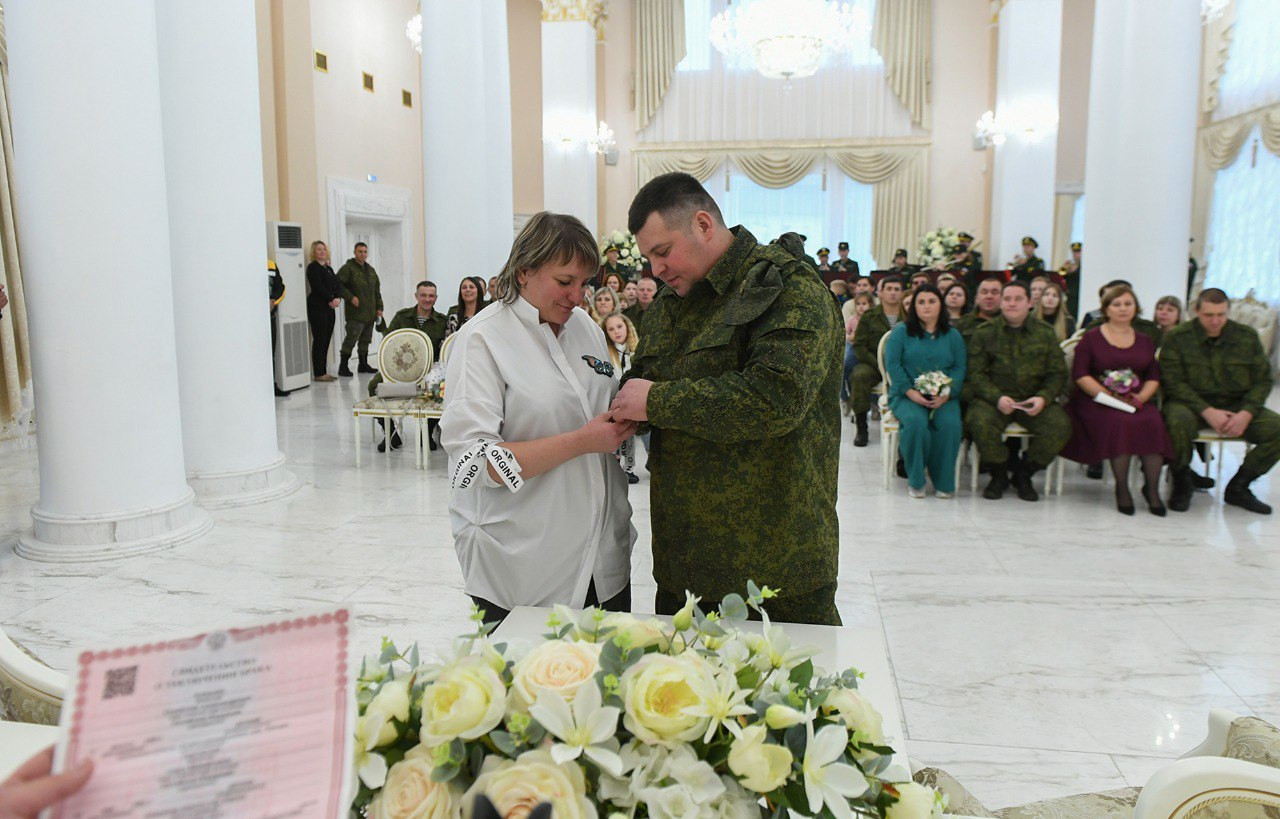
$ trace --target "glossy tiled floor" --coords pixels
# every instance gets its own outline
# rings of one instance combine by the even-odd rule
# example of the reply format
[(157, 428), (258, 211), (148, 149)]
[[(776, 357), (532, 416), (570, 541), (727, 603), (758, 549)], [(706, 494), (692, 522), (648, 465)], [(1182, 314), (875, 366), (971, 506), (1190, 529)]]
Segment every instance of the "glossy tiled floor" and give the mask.
[[(1141, 784), (1161, 765), (1200, 742), (1208, 709), (1218, 706), (1280, 719), (1280, 521), (1222, 507), (1216, 495), (1199, 494), (1187, 515), (1120, 517), (1110, 501), (1111, 488), (1069, 467), (1065, 494), (1032, 505), (1013, 498), (991, 503), (964, 491), (951, 501), (909, 499), (902, 481), (881, 489), (879, 443), (855, 451), (847, 424), (841, 463), (841, 608), (844, 618), (882, 623), (903, 703), (907, 751), (914, 760), (949, 768), (992, 808), (1081, 791)], [(124, 561), (69, 566), (33, 563), (12, 555), (37, 490), (35, 452), (6, 454), (0, 477), (0, 624), (54, 667), (66, 668), (78, 647), (195, 631), (260, 616), (345, 602), (358, 607), (358, 640), (373, 649), (382, 633), (437, 649), (464, 628), (467, 608), (449, 531), (444, 461), (437, 452), (425, 472), (415, 471), (411, 451), (395, 452), (389, 464), (368, 447), (364, 469), (355, 470), (350, 405), (359, 386), (347, 380), (314, 386), (277, 403), (281, 446), (304, 487), (288, 500), (214, 513), (216, 528), (207, 536), (168, 552)], [(637, 610), (652, 610), (647, 477), (631, 491), (640, 541), (633, 561)], [(1261, 497), (1280, 505), (1274, 480), (1257, 485)], [(1228, 453), (1226, 473), (1234, 471), (1238, 453)]]

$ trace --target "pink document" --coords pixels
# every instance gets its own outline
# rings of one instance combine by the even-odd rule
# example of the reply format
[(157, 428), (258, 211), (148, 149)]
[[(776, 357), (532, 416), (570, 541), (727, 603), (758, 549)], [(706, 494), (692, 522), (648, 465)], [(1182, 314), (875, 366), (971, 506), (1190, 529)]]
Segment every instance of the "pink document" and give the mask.
[(319, 614), (273, 621), (247, 628), (211, 632), (190, 638), (80, 654), (62, 714), (63, 737), (57, 751), (57, 769), (66, 769), (89, 757), (96, 766), (86, 789), (52, 810), (50, 816), (85, 819), (132, 816), (167, 817), (261, 817), (334, 819), (347, 815), (350, 802), (351, 743), (354, 710), (353, 679), (348, 664), (349, 612), (346, 608)]

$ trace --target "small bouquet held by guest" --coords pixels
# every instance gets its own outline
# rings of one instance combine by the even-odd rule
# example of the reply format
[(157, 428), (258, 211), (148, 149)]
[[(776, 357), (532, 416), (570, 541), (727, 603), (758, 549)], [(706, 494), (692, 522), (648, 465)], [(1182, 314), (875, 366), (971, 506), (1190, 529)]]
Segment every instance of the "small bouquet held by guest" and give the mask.
[[(580, 613), (556, 605), (540, 641), (492, 642), (477, 611), (475, 632), (460, 638), (439, 662), (424, 661), (416, 647), (402, 653), (389, 640), (361, 666), (357, 688), (356, 767), (360, 785), (352, 813), (369, 819), (527, 817), (550, 806), (554, 819), (691, 816), (742, 819), (799, 815), (838, 819), (937, 819), (947, 800), (930, 788), (913, 782), (895, 758), (880, 717), (860, 689), (861, 674), (851, 668), (826, 674), (812, 663), (813, 650), (793, 645), (783, 629), (771, 623), (762, 606), (776, 593), (748, 582), (747, 595), (731, 594), (705, 613), (692, 593), (671, 622), (590, 608)], [(761, 614), (763, 629), (745, 630), (749, 609)]]
[(1132, 414), (1138, 410), (1132, 398), (1137, 394), (1142, 382), (1134, 371), (1127, 369), (1105, 370), (1101, 379), (1104, 390), (1097, 393), (1093, 399), (1097, 403)]
[[(943, 371), (930, 371), (919, 374), (912, 386), (927, 399), (950, 396), (953, 379)], [(933, 418), (936, 408), (930, 411), (929, 418)]]

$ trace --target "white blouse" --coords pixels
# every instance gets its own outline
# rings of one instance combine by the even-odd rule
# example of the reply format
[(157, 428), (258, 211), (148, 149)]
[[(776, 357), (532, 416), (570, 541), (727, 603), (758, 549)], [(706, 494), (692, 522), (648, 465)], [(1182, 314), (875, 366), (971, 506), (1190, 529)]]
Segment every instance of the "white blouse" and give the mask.
[(441, 440), (449, 458), (453, 487), (449, 506), (454, 537), (467, 593), (509, 609), (519, 605), (544, 606), (562, 602), (581, 609), (593, 577), (600, 602), (619, 594), (629, 582), (631, 549), (635, 540), (625, 474), (611, 453), (580, 456), (528, 480), (493, 481), (484, 465), (487, 459), (500, 474), (509, 454), (500, 444), (533, 440), (573, 431), (608, 409), (619, 384), (611, 370), (604, 332), (578, 307), (557, 336), (523, 297), (511, 304), (493, 303), (459, 329), (447, 362)]

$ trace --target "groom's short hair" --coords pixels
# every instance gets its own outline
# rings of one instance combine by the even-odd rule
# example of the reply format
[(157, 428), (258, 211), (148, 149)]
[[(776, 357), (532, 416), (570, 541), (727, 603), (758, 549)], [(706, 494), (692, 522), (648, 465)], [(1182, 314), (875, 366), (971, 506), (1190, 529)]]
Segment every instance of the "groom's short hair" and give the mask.
[(686, 173), (674, 172), (658, 176), (646, 183), (633, 200), (628, 213), (628, 230), (633, 234), (638, 233), (652, 213), (657, 212), (669, 228), (687, 229), (694, 213), (704, 211), (712, 215), (718, 224), (724, 226), (724, 221), (719, 207), (695, 177)]

